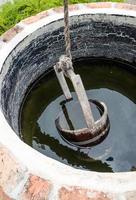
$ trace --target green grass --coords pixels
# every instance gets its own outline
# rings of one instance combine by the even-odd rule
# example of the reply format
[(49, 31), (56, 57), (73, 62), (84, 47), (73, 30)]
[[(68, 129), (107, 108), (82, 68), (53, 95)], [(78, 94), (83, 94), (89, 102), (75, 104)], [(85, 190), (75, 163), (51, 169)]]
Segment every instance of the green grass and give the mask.
[[(8, 3), (0, 7), (0, 35), (12, 27), (17, 23), (23, 19), (30, 16), (37, 14), (37, 13), (50, 8), (55, 7), (62, 6), (63, 4), (63, 0), (15, 0), (15, 2), (14, 4)], [(70, 0), (70, 4), (81, 3), (98, 2), (102, 2), (105, 0)], [(113, 2), (123, 2), (123, 0), (111, 0)], [(106, 0), (109, 1), (111, 1), (110, 0)]]

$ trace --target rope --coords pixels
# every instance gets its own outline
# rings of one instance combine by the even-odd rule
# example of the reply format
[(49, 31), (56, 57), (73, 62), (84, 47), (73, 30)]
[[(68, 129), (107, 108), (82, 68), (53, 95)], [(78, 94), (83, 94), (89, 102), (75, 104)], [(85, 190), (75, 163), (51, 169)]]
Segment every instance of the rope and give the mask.
[(65, 26), (64, 31), (65, 38), (66, 50), (66, 56), (70, 58), (71, 59), (72, 59), (71, 50), (71, 43), (70, 36), (69, 21), (69, 15), (68, 4), (68, 0), (64, 0), (64, 22)]

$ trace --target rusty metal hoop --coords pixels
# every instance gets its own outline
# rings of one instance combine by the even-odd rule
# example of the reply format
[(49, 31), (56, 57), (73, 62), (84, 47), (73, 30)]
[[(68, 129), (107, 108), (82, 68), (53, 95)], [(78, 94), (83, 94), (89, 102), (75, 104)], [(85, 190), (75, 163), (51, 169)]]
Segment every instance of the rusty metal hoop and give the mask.
[(62, 112), (60, 112), (56, 120), (55, 121), (56, 127), (60, 134), (62, 138), (68, 142), (69, 143), (73, 145), (81, 148), (82, 147), (90, 147), (100, 143), (105, 139), (108, 134), (110, 127), (110, 122), (108, 116), (107, 108), (105, 104), (102, 102), (95, 100), (89, 99), (89, 103), (92, 103), (96, 105), (98, 109), (101, 116), (100, 119), (95, 122), (97, 129), (95, 128), (90, 129), (88, 128), (84, 128), (76, 130), (64, 129), (60, 124), (60, 118), (62, 114)]

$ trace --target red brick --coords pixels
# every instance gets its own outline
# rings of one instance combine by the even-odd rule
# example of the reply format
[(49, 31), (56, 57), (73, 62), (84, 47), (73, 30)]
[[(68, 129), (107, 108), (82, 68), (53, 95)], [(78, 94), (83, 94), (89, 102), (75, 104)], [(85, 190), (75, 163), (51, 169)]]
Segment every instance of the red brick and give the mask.
[[(79, 9), (78, 4), (71, 4), (73, 5), (69, 5), (69, 11), (78, 10)], [(58, 8), (53, 8), (53, 12), (54, 11), (58, 13), (64, 13), (64, 7), (56, 7)]]
[(17, 161), (14, 157), (9, 151), (9, 150), (4, 147), (5, 146), (0, 145), (0, 185), (3, 189), (6, 192), (10, 192), (14, 190), (18, 185), (24, 178), (26, 172), (26, 168), (24, 167), (19, 163)]
[(35, 22), (39, 21), (40, 17), (39, 15), (34, 15), (36, 16), (32, 16), (25, 19), (20, 22), (24, 22), (22, 23), (29, 25), (27, 24), (31, 24)]
[(58, 8), (53, 8), (52, 10), (58, 13), (63, 13), (64, 12), (64, 8), (62, 7), (56, 7)]
[(49, 15), (48, 10), (46, 11), (41, 12), (34, 16), (29, 17), (21, 21), (22, 22), (27, 25), (34, 23), (38, 21), (43, 18), (47, 17)]
[(24, 200), (46, 200), (48, 197), (48, 195), (50, 191), (51, 187), (51, 183), (48, 181), (36, 176), (32, 175), (29, 178), (28, 182), (26, 184), (23, 192), (21, 196), (21, 199)]
[(16, 35), (23, 30), (23, 28), (18, 26), (16, 26), (12, 28), (5, 32), (1, 37), (4, 42), (8, 42), (9, 41), (14, 37), (16, 36), (14, 35)]
[(128, 10), (132, 10), (136, 11), (136, 5), (129, 4), (125, 3), (127, 4), (123, 3), (116, 3), (115, 6), (115, 8)]
[(111, 198), (107, 197), (107, 195), (105, 193), (97, 191), (84, 189), (77, 187), (70, 187), (68, 188), (62, 187), (59, 192), (59, 200), (112, 200)]
[(112, 3), (110, 2), (101, 2), (97, 3), (93, 3), (85, 4), (88, 8), (96, 9), (101, 8), (111, 8), (112, 7)]
[(44, 11), (42, 12), (41, 12), (38, 14), (37, 15), (38, 19), (37, 17), (38, 20), (46, 17), (49, 15), (48, 12), (49, 11)]

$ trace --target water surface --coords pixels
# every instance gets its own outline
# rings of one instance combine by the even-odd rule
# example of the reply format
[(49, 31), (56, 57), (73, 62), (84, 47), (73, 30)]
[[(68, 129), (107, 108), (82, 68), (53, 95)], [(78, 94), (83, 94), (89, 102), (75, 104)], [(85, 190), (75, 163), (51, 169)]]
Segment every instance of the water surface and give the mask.
[[(55, 120), (58, 114), (62, 109), (60, 102), (66, 99), (63, 95), (55, 74), (51, 73), (47, 75), (34, 85), (32, 90), (28, 94), (23, 107), (21, 121), (21, 134), (25, 142), (40, 152), (52, 158), (76, 168), (105, 172), (121, 172), (135, 170), (136, 164), (136, 88), (136, 76), (135, 71), (128, 71), (125, 65), (113, 62), (103, 61), (80, 61), (75, 64), (75, 71), (81, 75), (88, 97), (88, 98), (97, 99), (106, 103), (108, 110), (111, 126), (109, 134), (103, 142), (93, 147), (80, 149), (69, 144), (61, 138), (55, 126)], [(72, 92), (73, 100), (66, 105), (70, 118), (74, 124), (74, 126), (79, 128), (85, 126), (85, 123), (82, 117), (81, 112), (78, 106), (77, 98), (70, 83), (69, 84)]]

